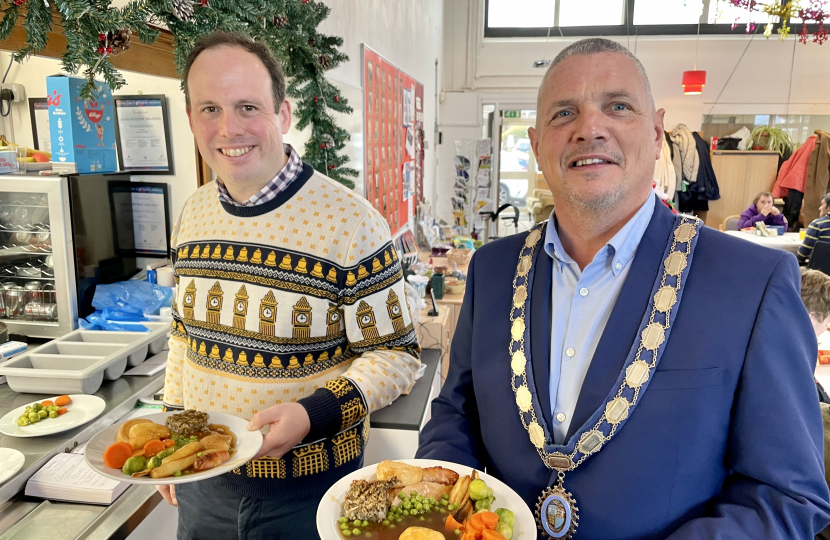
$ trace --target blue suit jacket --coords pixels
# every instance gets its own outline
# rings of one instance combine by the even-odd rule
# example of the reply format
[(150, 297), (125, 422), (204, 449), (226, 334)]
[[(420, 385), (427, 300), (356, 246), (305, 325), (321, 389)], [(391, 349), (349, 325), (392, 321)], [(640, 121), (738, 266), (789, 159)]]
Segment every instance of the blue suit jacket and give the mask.
[[(795, 257), (784, 251), (767, 249), (704, 227), (700, 235), (675, 324), (654, 377), (626, 425), (602, 450), (566, 476), (566, 488), (574, 495), (580, 512), (578, 539), (809, 539), (830, 522), (830, 496), (824, 477), (822, 423), (813, 375), (817, 354), (816, 339), (799, 295), (800, 279)], [(423, 431), (417, 456), (482, 467), (511, 486), (533, 508), (551, 477), (521, 425), (511, 386), (509, 313), (517, 258), (527, 234), (519, 234), (485, 245), (472, 260), (466, 294), (455, 333), (448, 376), (439, 397), (432, 403), (432, 418)], [(568, 436), (572, 436), (604, 402), (634, 340), (673, 225), (673, 215), (655, 198), (656, 208), (595, 353), (580, 394)], [(537, 247), (530, 319), (532, 364), (538, 396), (548, 396), (549, 375), (551, 258)], [(539, 399), (547, 424), (552, 425), (549, 399)]]

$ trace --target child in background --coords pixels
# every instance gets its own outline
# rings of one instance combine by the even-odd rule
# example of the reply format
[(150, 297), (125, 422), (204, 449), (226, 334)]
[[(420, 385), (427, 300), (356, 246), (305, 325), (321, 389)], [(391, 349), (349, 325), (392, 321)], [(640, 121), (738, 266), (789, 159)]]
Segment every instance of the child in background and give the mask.
[(741, 214), (738, 223), (738, 230), (750, 227), (754, 227), (757, 222), (762, 222), (770, 226), (787, 226), (787, 222), (785, 216), (773, 205), (773, 198), (770, 192), (765, 191), (758, 194), (755, 198), (752, 205)]

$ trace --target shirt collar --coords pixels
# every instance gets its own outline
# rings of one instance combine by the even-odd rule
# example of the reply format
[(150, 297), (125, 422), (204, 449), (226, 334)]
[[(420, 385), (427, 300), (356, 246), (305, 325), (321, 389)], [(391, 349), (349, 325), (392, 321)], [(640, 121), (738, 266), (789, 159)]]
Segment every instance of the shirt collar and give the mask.
[[(601, 256), (606, 251), (611, 270), (617, 277), (632, 259), (650, 221), (654, 211), (654, 194), (653, 189), (650, 195), (634, 216), (609, 240), (604, 249), (597, 253), (594, 260)], [(554, 208), (547, 223), (544, 249), (553, 260), (559, 263), (560, 272), (564, 265), (576, 262), (567, 253), (562, 246), (561, 239), (558, 234)]]
[(302, 170), (302, 161), (298, 153), (290, 144), (284, 143), (283, 145), (284, 151), (287, 157), (285, 165), (261, 190), (246, 201), (240, 203), (233, 199), (221, 179), (216, 178), (216, 183), (219, 199), (221, 201), (241, 207), (246, 206), (254, 206), (267, 201), (281, 191), (283, 191), (293, 180), (297, 178)]

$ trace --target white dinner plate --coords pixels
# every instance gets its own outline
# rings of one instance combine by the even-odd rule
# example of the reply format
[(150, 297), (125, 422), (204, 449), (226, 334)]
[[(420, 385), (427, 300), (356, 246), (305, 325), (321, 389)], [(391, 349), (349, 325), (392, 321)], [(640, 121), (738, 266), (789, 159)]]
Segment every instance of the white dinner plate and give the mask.
[(25, 458), (23, 454), (18, 450), (7, 448), (0, 448), (0, 484), (1, 484), (10, 478), (20, 470), (24, 464)]
[[(346, 494), (353, 480), (362, 479), (369, 481), (376, 480), (377, 463), (363, 468), (344, 477), (334, 484), (324, 495), (318, 507), (316, 517), (317, 530), (322, 540), (344, 540), (339, 531), (339, 523)], [(479, 476), (494, 493), (495, 499), (492, 509), (503, 508), (511, 510), (514, 514), (513, 540), (533, 540), (537, 538), (537, 528), (535, 518), (523, 500), (510, 488), (498, 479), (479, 471)], [(439, 466), (455, 471), (461, 476), (471, 474), (472, 468), (450, 462), (422, 459), (405, 459), (397, 461), (425, 468)]]
[[(84, 456), (88, 465), (98, 473), (111, 479), (132, 484), (142, 484), (157, 485), (189, 483), (221, 475), (245, 464), (253, 458), (261, 448), (263, 441), (263, 434), (259, 431), (247, 431), (248, 421), (231, 415), (213, 412), (209, 412), (210, 417), (207, 423), (214, 424), (221, 424), (230, 428), (237, 438), (236, 451), (227, 462), (208, 470), (177, 477), (170, 477), (154, 479), (148, 476), (142, 477), (134, 477), (123, 474), (121, 470), (110, 468), (104, 465), (103, 454), (107, 447), (117, 442), (117, 433), (123, 422), (119, 422), (103, 430), (91, 438), (84, 451)], [(164, 426), (167, 417), (177, 412), (163, 412), (140, 417)]]
[[(66, 413), (56, 418), (46, 418), (35, 424), (30, 424), (26, 426), (17, 426), (17, 420), (24, 412), (26, 407), (46, 400), (33, 401), (11, 411), (0, 419), (0, 432), (6, 435), (17, 437), (34, 437), (50, 435), (69, 430), (84, 424), (98, 417), (105, 409), (106, 403), (102, 398), (92, 395), (77, 394), (69, 395), (71, 402)], [(47, 399), (54, 402), (58, 395)]]

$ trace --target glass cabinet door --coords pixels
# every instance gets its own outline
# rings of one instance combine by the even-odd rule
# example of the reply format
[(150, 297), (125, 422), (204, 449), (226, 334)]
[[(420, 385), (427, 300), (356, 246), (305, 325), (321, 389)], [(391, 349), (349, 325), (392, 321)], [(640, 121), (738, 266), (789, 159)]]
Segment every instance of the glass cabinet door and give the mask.
[(11, 320), (15, 322), (33, 321), (57, 323), (59, 313), (55, 286), (55, 266), (52, 253), (52, 238), (47, 193), (5, 192), (0, 189), (0, 321)]

